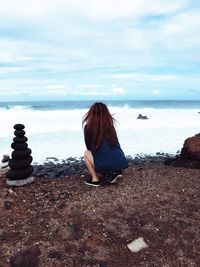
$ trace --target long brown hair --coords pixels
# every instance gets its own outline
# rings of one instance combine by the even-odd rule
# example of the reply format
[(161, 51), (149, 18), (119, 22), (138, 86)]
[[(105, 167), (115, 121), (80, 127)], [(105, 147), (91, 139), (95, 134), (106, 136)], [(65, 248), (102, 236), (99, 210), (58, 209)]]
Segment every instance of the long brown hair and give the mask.
[(115, 120), (111, 114), (110, 113), (107, 107), (104, 103), (99, 102), (95, 102), (90, 108), (83, 118), (82, 124), (83, 126), (87, 125), (85, 129), (87, 135), (88, 132), (91, 137), (92, 137), (94, 149), (98, 149), (102, 142), (104, 137), (108, 138), (108, 140), (111, 146), (114, 146), (117, 142), (117, 136), (116, 131), (114, 125)]

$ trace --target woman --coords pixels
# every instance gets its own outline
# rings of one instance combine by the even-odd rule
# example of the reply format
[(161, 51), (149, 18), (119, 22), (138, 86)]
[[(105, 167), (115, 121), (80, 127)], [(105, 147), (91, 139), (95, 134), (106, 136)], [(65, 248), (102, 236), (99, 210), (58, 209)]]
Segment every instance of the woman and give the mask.
[(122, 171), (128, 167), (128, 163), (119, 143), (114, 125), (114, 120), (107, 107), (104, 103), (98, 102), (93, 104), (89, 110), (83, 118), (82, 124), (84, 128), (84, 132), (85, 142), (87, 149), (84, 154), (85, 163), (91, 175), (92, 179), (86, 180), (86, 184), (92, 186), (100, 186), (100, 181), (99, 174), (104, 175), (108, 175), (110, 178), (110, 183), (115, 183), (119, 177), (122, 177)]

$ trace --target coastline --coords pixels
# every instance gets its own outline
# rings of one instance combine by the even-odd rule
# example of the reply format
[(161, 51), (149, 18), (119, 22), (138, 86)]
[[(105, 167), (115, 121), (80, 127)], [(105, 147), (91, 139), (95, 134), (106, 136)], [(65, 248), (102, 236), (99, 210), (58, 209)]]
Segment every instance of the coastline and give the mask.
[[(14, 257), (20, 257), (20, 253), (30, 248), (38, 249), (40, 255), (30, 254), (32, 262), (38, 257), (39, 266), (44, 267), (62, 266), (103, 267), (109, 267), (114, 266), (118, 267), (161, 266), (187, 266), (196, 267), (200, 261), (199, 246), (200, 213), (198, 206), (200, 199), (199, 193), (200, 183), (200, 170), (179, 167), (167, 166), (160, 162), (149, 162), (130, 164), (124, 172), (124, 178), (119, 184), (111, 185), (103, 184), (100, 188), (94, 189), (84, 184), (84, 178), (80, 174), (70, 175), (66, 178), (46, 179), (37, 177), (34, 183), (24, 187), (16, 188), (8, 188), (5, 183), (5, 170), (0, 171), (0, 184), (1, 188), (0, 197), (0, 212), (1, 216), (0, 227), (0, 267), (10, 267), (9, 260)], [(130, 252), (126, 245), (142, 236), (149, 247), (137, 253)]]
[[(62, 178), (75, 175), (83, 175), (83, 176), (88, 174), (85, 163), (83, 157), (79, 158), (70, 157), (66, 159), (59, 160), (55, 157), (48, 157), (44, 163), (43, 164), (33, 163), (34, 171), (33, 175), (37, 177), (51, 179), (58, 178)], [(174, 159), (178, 156), (173, 154), (157, 152), (155, 155), (139, 154), (134, 157), (130, 156), (126, 156), (129, 166), (148, 165), (156, 165), (164, 163), (165, 161), (169, 161)]]

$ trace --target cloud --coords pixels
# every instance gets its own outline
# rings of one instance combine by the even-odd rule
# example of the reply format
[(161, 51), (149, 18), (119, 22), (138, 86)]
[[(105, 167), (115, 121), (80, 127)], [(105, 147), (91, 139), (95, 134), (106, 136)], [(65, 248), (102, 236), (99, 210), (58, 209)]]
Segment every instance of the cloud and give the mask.
[(154, 90), (152, 91), (153, 95), (160, 95), (161, 94), (160, 90)]
[(177, 79), (178, 77), (177, 75), (171, 74), (156, 74), (138, 73), (119, 73), (115, 74), (110, 74), (109, 77), (115, 79), (123, 80), (125, 79), (129, 79), (135, 81), (140, 81), (142, 82), (147, 81), (145, 82), (152, 81), (156, 82), (165, 81), (172, 81)]
[(169, 57), (169, 53), (173, 53), (173, 51), (187, 50), (189, 51), (188, 58), (190, 58), (193, 52), (190, 48), (195, 48), (199, 50), (200, 42), (200, 38), (198, 34), (195, 34), (199, 31), (200, 25), (200, 10), (184, 10), (172, 16), (167, 16), (161, 20), (157, 21), (153, 23), (137, 25), (127, 29), (123, 34), (124, 45), (129, 49), (134, 50), (144, 51), (145, 53), (149, 51), (153, 52), (154, 56), (160, 53), (160, 51), (164, 51)]
[(122, 17), (136, 17), (143, 16), (147, 14), (164, 14), (175, 11), (185, 6), (187, 2), (185, 1), (174, 1), (170, 3), (158, 0), (150, 0), (152, 1), (144, 0), (134, 0), (136, 1), (128, 0), (88, 0), (84, 1), (84, 5), (85, 15), (89, 16), (93, 18), (97, 18), (106, 19)]
[(113, 94), (116, 95), (124, 95), (125, 91), (124, 88), (120, 87), (113, 87), (112, 90)]
[(94, 89), (90, 88), (92, 89), (88, 89), (84, 90), (84, 93), (83, 91), (78, 89), (74, 90), (74, 94), (79, 96), (83, 95), (92, 96), (104, 95), (104, 92), (97, 90), (93, 88)]
[(30, 0), (28, 1), (24, 0), (20, 0), (16, 1), (10, 0), (3, 1), (5, 0), (0, 0), (0, 7), (1, 7), (0, 11), (1, 17), (7, 16), (10, 17), (32, 18), (38, 19), (36, 18), (41, 17), (39, 18), (43, 17), (48, 14), (53, 10), (54, 5), (52, 0), (47, 0), (49, 1), (43, 0)]
[(67, 96), (69, 93), (65, 90), (53, 89), (55, 90), (51, 89), (53, 90), (48, 90), (47, 93), (48, 95), (59, 96)]
[(14, 73), (19, 73), (27, 71), (31, 69), (31, 68), (27, 66), (23, 67), (1, 67), (0, 65), (0, 76)]
[(189, 92), (190, 88), (198, 89), (199, 83), (200, 39), (198, 34), (200, 26), (200, 4), (187, 0), (176, 0), (172, 1), (156, 0), (79, 0), (33, 0), (20, 0), (16, 1), (10, 0), (0, 0), (0, 90), (5, 96), (10, 90), (17, 91), (21, 94), (37, 95), (41, 94), (53, 96), (78, 95), (126, 96), (133, 90), (151, 94), (160, 91), (163, 97), (162, 88), (183, 88)]
[[(19, 93), (19, 91), (8, 91), (4, 88), (5, 89), (1, 92), (0, 90), (0, 96), (17, 96)], [(22, 91), (21, 93), (23, 93)]]
[(163, 26), (163, 31), (165, 36), (169, 39), (168, 42), (168, 47), (178, 49), (183, 48), (188, 48), (198, 46), (200, 45), (200, 39), (199, 35), (195, 34), (199, 31), (200, 25), (200, 12), (195, 10), (196, 11), (190, 11), (184, 12), (172, 18), (164, 25)]
[(200, 89), (190, 89), (189, 91), (191, 92), (199, 95), (200, 93)]
[(16, 1), (10, 0), (0, 0), (0, 5), (1, 7), (0, 11), (1, 17), (17, 17), (21, 19), (25, 18), (28, 19), (41, 19), (45, 21), (48, 18), (59, 14), (72, 15), (77, 15), (94, 19), (110, 19), (124, 17), (137, 17), (146, 15), (151, 14), (167, 14), (179, 10), (187, 5), (189, 1), (183, 0), (166, 1), (158, 0), (133, 0), (135, 1), (129, 0), (73, 0), (75, 1), (67, 0), (60, 0), (56, 1), (52, 0), (20, 0)]
[(82, 85), (79, 85), (78, 88), (89, 89), (99, 88), (103, 88), (103, 86), (98, 84), (86, 84)]
[(63, 84), (51, 84), (46, 86), (48, 87), (46, 88), (54, 90), (55, 89), (66, 89), (66, 86)]

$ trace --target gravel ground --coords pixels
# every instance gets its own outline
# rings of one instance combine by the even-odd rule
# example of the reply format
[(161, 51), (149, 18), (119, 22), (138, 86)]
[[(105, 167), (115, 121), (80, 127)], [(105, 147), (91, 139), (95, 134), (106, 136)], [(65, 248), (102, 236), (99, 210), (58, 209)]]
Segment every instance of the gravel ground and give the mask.
[[(84, 184), (84, 175), (72, 175), (67, 177), (52, 179), (37, 177), (34, 183), (20, 188), (10, 188), (5, 185), (5, 170), (0, 170), (0, 267), (24, 267), (30, 267), (34, 266), (43, 267), (123, 267), (183, 267), (200, 267), (200, 170), (167, 166), (161, 164), (145, 164), (133, 165), (124, 171), (123, 179), (116, 184), (110, 186), (105, 182), (98, 188), (90, 187)], [(148, 247), (136, 253), (130, 251), (127, 246), (130, 242), (142, 236)], [(21, 258), (29, 263), (19, 263)], [(21, 257), (26, 252), (28, 256)]]

